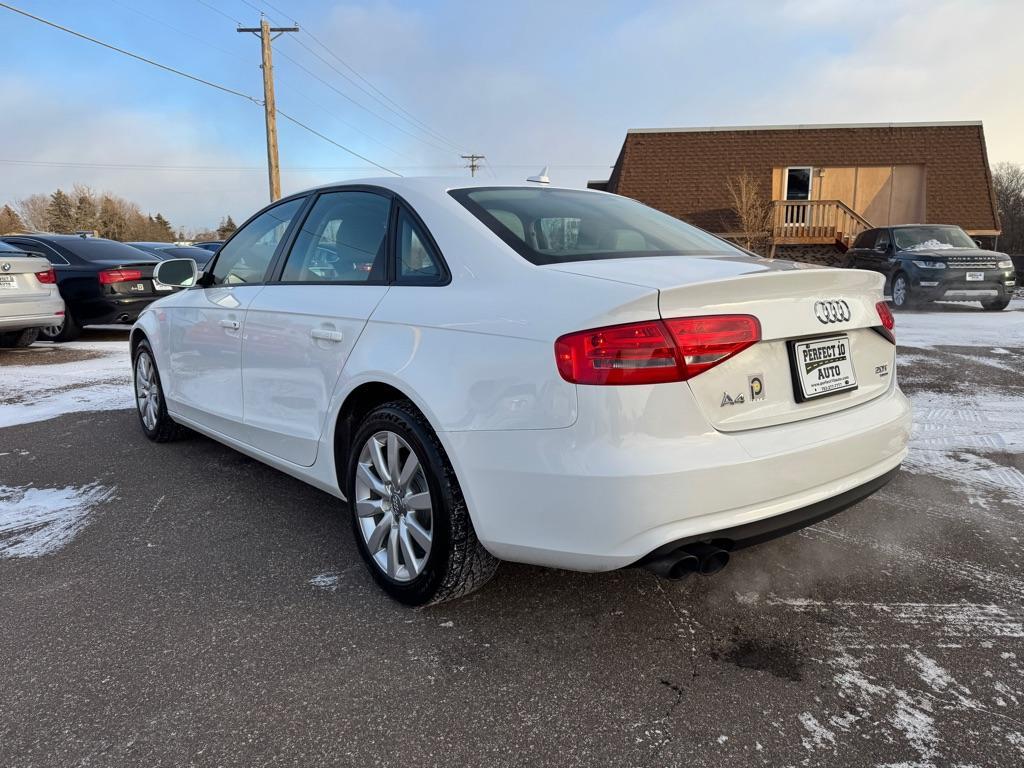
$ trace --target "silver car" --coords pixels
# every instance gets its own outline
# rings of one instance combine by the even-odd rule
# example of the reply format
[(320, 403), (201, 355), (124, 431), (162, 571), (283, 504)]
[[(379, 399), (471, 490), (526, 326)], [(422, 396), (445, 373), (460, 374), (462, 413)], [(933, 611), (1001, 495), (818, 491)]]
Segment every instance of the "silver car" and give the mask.
[(56, 275), (50, 263), (44, 258), (24, 252), (0, 241), (0, 347), (27, 347), (35, 341), (41, 328), (60, 326), (63, 321), (65, 306), (58, 289)]

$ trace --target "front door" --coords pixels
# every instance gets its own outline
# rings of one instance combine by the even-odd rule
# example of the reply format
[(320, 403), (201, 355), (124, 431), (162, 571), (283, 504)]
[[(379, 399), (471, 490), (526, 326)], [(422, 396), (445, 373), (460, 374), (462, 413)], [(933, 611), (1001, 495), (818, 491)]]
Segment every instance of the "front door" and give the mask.
[(240, 438), (243, 412), (241, 366), (242, 343), (247, 308), (263, 289), (268, 268), (292, 220), (305, 202), (305, 198), (295, 198), (268, 209), (244, 225), (219, 251), (212, 266), (212, 284), (181, 292), (167, 311), (169, 315), (169, 359), (172, 376), (167, 377), (166, 396), (170, 410), (201, 421), (215, 430), (231, 437)]
[(323, 193), (316, 199), (277, 272), (281, 273), (255, 299), (249, 308), (242, 351), (242, 383), (245, 406), (245, 442), (272, 455), (298, 465), (313, 465), (332, 395), (346, 361), (375, 307), (388, 291), (387, 266), (387, 239), (392, 201), (388, 195), (353, 190)]

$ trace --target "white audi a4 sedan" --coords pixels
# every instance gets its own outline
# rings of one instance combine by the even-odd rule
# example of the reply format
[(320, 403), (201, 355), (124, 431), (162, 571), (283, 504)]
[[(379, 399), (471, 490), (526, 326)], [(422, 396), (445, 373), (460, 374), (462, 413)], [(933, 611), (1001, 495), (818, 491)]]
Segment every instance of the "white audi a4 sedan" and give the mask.
[(322, 187), (281, 199), (253, 216), (228, 240), (201, 274), (190, 260), (163, 261), (155, 273), (162, 286), (181, 287), (144, 310), (130, 336), (141, 428), (152, 441), (169, 441), (188, 427), (347, 501), (354, 537), (370, 572), (383, 589), (401, 602), (418, 605), (459, 597), (485, 583), (501, 559), (586, 572), (642, 565), (667, 578), (717, 571), (735, 551), (823, 519), (870, 495), (893, 477), (907, 451), (910, 409), (896, 382), (893, 318), (883, 300), (881, 275), (762, 259), (653, 209), (614, 194), (537, 185), (475, 185), (458, 179), (373, 179)]

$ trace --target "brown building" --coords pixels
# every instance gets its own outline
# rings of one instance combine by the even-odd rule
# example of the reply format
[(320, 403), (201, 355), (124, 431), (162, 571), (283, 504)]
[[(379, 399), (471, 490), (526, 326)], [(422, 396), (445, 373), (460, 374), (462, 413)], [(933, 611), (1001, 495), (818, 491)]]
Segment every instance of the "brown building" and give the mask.
[(981, 122), (875, 124), (641, 129), (629, 130), (608, 181), (589, 182), (588, 186), (631, 197), (712, 232), (734, 238), (742, 234), (728, 187), (745, 175), (752, 179), (771, 208), (765, 234), (767, 246), (779, 256), (836, 262), (859, 232), (872, 226), (907, 223), (945, 223), (961, 225), (969, 234), (990, 244), (1000, 232)]

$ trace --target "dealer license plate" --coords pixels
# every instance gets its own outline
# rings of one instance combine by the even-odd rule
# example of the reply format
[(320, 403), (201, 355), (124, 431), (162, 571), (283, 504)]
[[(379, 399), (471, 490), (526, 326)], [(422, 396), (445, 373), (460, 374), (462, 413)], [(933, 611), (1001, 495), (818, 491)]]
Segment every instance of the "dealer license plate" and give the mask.
[(966, 281), (984, 281), (984, 272), (966, 272)]
[(847, 334), (801, 342), (790, 342), (791, 357), (793, 370), (796, 381), (796, 395), (799, 402), (858, 388)]
[(15, 289), (16, 287), (15, 277), (12, 275), (0, 275), (0, 289)]

